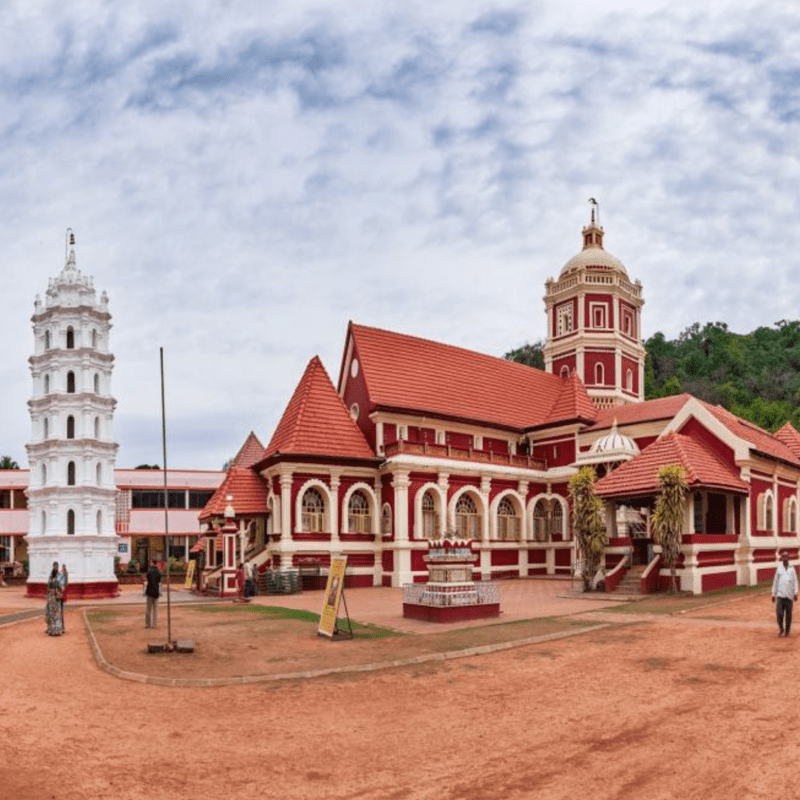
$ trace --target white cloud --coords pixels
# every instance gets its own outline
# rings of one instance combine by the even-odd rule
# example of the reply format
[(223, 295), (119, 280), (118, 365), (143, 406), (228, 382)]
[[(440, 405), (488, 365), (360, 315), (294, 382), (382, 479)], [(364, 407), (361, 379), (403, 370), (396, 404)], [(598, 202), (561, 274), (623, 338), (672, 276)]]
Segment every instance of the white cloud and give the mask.
[(158, 347), (166, 347), (173, 465), (215, 468), (234, 453), (251, 427), (266, 441), (308, 360), (318, 352), (335, 381), (347, 319), (440, 339), (497, 354), (543, 335), (542, 286), (579, 247), (588, 196), (600, 198), (607, 246), (645, 286), (645, 335), (661, 329), (670, 337), (695, 321), (723, 319), (740, 332), (798, 314), (800, 295), (794, 276), (797, 242), (798, 15), (794, 8), (734, 2), (706, 7), (657, 3), (389, 3), (138, 3), (135, 8), (89, 2), (44, 6), (19, 2), (0, 9), (8, 46), (0, 53), (0, 210), (5, 222), (6, 297), (0, 322), (4, 414), (0, 420), (0, 450), (25, 461), (31, 302), (62, 265), (61, 238), (67, 225), (77, 232), (79, 264), (111, 298), (120, 465), (159, 461)]

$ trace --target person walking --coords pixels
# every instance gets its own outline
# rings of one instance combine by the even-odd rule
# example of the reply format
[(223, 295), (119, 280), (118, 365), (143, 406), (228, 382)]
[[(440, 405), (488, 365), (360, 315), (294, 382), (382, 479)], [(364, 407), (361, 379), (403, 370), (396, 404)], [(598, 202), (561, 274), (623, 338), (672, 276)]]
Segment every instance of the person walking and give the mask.
[(59, 576), (59, 580), (61, 587), (60, 609), (62, 628), (62, 632), (66, 634), (64, 618), (64, 605), (67, 588), (69, 581), (68, 572), (66, 564), (62, 564)]
[(772, 588), (772, 601), (776, 606), (776, 613), (779, 630), (779, 636), (789, 636), (791, 627), (793, 602), (797, 600), (798, 592), (797, 576), (794, 567), (789, 565), (789, 554), (784, 550), (781, 556), (782, 562), (776, 570)]
[(158, 600), (160, 596), (160, 587), (161, 573), (157, 566), (156, 560), (152, 559), (145, 578), (146, 584), (145, 588), (146, 604), (145, 628), (153, 628), (157, 627), (158, 610)]

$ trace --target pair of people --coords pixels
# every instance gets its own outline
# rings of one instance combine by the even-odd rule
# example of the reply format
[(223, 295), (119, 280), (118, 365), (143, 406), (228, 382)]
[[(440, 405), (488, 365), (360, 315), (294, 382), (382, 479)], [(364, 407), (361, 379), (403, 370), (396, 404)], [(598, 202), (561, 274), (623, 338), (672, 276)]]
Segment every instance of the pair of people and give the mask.
[(793, 603), (798, 598), (798, 586), (797, 577), (794, 567), (789, 565), (789, 554), (785, 550), (781, 556), (781, 560), (774, 577), (772, 589), (772, 601), (776, 607), (776, 613), (779, 630), (779, 637), (789, 636), (791, 627)]
[(47, 585), (46, 615), (47, 634), (53, 636), (65, 635), (64, 614), (64, 600), (69, 580), (66, 564), (62, 564), (60, 572), (58, 562), (54, 560)]

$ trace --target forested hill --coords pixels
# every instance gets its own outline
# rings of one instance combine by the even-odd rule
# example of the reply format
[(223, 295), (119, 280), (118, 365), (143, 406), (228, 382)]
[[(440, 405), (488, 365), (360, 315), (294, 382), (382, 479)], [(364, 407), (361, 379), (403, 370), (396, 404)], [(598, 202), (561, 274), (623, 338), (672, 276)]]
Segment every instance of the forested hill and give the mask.
[[(723, 405), (734, 413), (774, 432), (788, 420), (800, 430), (800, 321), (781, 320), (772, 327), (761, 327), (748, 334), (737, 334), (729, 331), (725, 323), (694, 324), (682, 332), (676, 340), (668, 340), (659, 332), (644, 342), (647, 352), (645, 383), (646, 400), (686, 392), (711, 403)], [(504, 354), (505, 358), (543, 368), (542, 341), (532, 345), (528, 344)]]

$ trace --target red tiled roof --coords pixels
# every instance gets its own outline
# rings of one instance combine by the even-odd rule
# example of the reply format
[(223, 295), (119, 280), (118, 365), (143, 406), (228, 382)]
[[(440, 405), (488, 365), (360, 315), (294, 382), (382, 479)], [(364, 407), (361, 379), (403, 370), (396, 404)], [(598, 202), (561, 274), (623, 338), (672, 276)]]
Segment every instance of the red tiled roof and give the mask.
[(703, 401), (699, 401), (727, 428), (735, 435), (751, 444), (755, 449), (769, 456), (775, 457), (800, 467), (800, 459), (783, 440), (754, 424), (738, 417), (722, 407), (712, 405)]
[(564, 421), (579, 419), (589, 423), (597, 418), (598, 413), (591, 401), (577, 372), (573, 370), (569, 378), (563, 380), (562, 390), (548, 415), (547, 422), (553, 424)]
[(800, 434), (789, 421), (773, 435), (784, 444), (794, 455), (800, 458)]
[(233, 466), (228, 471), (225, 478), (199, 515), (199, 520), (205, 520), (215, 516), (223, 516), (225, 508), (228, 504), (227, 495), (232, 495), (232, 505), (237, 516), (247, 516), (266, 513), (267, 485), (262, 477), (248, 468)]
[(687, 483), (691, 489), (700, 487), (747, 494), (749, 487), (734, 470), (709, 451), (705, 445), (686, 435), (671, 432), (653, 443), (640, 454), (601, 479), (595, 486), (595, 493), (601, 497), (639, 497), (657, 494), (659, 490), (658, 471), (663, 465), (682, 465), (685, 471)]
[(272, 456), (278, 453), (325, 456), (375, 460), (375, 455), (361, 430), (354, 421), (335, 389), (319, 358), (315, 356), (308, 365), (265, 451), (264, 456)]
[(587, 431), (594, 431), (612, 427), (615, 417), (619, 427), (640, 423), (659, 420), (668, 420), (675, 416), (685, 403), (693, 397), (687, 393), (631, 404), (614, 406), (598, 410), (596, 421)]
[(546, 422), (565, 388), (561, 378), (524, 365), (457, 347), (399, 333), (357, 325), (351, 321), (348, 332), (353, 337), (370, 398), (375, 406), (480, 422), (519, 429), (540, 425)]
[(248, 468), (263, 458), (264, 454), (264, 448), (255, 433), (251, 431), (240, 449), (232, 461), (231, 466)]

